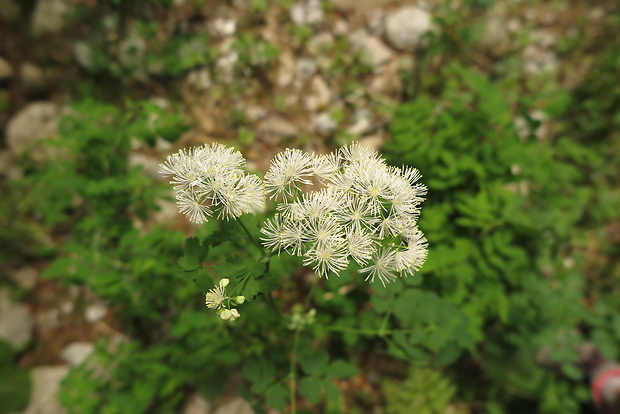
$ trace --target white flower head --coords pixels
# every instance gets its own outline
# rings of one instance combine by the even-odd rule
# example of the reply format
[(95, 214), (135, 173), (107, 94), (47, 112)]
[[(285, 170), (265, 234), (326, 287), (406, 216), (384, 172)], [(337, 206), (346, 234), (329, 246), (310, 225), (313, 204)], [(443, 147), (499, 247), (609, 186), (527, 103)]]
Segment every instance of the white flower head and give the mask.
[(211, 309), (219, 309), (224, 306), (224, 302), (226, 298), (225, 290), (225, 286), (220, 285), (210, 290), (206, 295), (205, 302), (207, 307)]
[(283, 152), (277, 154), (271, 162), (271, 166), (265, 177), (266, 187), (271, 199), (283, 195), (292, 196), (293, 190), (299, 191), (302, 184), (311, 184), (309, 178), (313, 175), (312, 164), (312, 159), (310, 155), (298, 149), (287, 149)]
[(215, 143), (180, 151), (167, 157), (167, 159), (160, 167), (160, 173), (166, 176), (171, 176), (170, 184), (173, 184), (180, 212), (186, 215), (191, 222), (200, 223), (207, 221), (215, 212), (219, 218), (227, 219), (234, 219), (245, 213), (254, 213), (263, 209), (265, 201), (265, 194), (262, 182), (258, 177), (246, 174), (242, 169), (245, 164), (245, 160), (241, 154), (232, 148)]
[(285, 200), (277, 206), (278, 214), (272, 219), (267, 221), (261, 230), (264, 236), (261, 240), (264, 246), (279, 253), (283, 250), (295, 255), (304, 257), (304, 265), (311, 266), (319, 276), (326, 276), (330, 273), (339, 274), (352, 261), (364, 267), (358, 271), (367, 275), (366, 280), (373, 281), (377, 279), (384, 285), (399, 276), (411, 275), (420, 268), (426, 257), (427, 248), (426, 240), (416, 226), (426, 187), (418, 182), (420, 178), (419, 171), (411, 167), (398, 168), (389, 166), (375, 150), (354, 142), (329, 155), (310, 155), (297, 150), (288, 150), (276, 156), (265, 178), (267, 191), (272, 198), (282, 195), (293, 196), (295, 191), (301, 191), (301, 184), (311, 184), (310, 178), (315, 175), (325, 187), (320, 190), (297, 195), (291, 201)]

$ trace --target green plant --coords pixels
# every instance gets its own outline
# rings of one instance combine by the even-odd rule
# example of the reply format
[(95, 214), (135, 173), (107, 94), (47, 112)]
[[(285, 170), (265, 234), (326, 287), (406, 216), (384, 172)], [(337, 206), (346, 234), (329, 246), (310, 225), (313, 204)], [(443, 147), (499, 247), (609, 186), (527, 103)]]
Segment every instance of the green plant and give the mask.
[(0, 409), (0, 413), (9, 413), (24, 409), (29, 400), (30, 394), (31, 384), (29, 372), (15, 367), (15, 361), (16, 357), (11, 347), (7, 342), (0, 340), (0, 398), (3, 403)]

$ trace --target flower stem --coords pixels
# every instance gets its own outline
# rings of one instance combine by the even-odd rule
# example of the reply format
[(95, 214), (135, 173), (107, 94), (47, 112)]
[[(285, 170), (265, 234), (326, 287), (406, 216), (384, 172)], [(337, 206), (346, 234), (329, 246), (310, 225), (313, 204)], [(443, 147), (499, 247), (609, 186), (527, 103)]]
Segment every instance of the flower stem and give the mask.
[(239, 216), (236, 220), (250, 239), (264, 255), (265, 251), (265, 250), (257, 241), (252, 235), (247, 228)]
[(293, 342), (293, 346), (291, 358), (290, 362), (289, 379), (289, 390), (291, 410), (291, 414), (296, 414), (296, 376), (297, 354), (298, 350), (299, 340), (301, 329), (296, 329)]

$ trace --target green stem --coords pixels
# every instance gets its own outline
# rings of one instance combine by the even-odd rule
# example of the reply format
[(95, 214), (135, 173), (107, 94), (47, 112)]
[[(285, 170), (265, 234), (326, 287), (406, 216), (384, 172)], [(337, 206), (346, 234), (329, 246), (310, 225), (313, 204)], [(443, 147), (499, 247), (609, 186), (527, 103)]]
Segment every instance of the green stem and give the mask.
[(239, 216), (236, 220), (237, 222), (242, 228), (250, 239), (254, 244), (263, 254), (264, 255), (265, 254), (265, 250), (264, 249), (251, 234)]
[(378, 330), (364, 329), (352, 328), (346, 327), (332, 326), (327, 328), (328, 330), (335, 331), (365, 335), (378, 336), (384, 337), (399, 332), (410, 332), (412, 329), (396, 330), (386, 330), (382, 328)]
[(298, 350), (299, 340), (301, 329), (297, 329), (295, 332), (293, 347), (290, 363), (289, 377), (290, 381), (289, 386), (290, 401), (291, 407), (291, 414), (296, 414), (296, 376), (297, 354)]

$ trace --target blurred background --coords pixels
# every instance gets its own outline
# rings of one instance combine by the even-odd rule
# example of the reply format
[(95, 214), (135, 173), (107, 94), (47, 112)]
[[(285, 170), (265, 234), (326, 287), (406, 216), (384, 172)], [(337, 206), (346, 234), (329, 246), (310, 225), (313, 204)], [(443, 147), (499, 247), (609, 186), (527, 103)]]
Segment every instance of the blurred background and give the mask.
[[(595, 369), (620, 356), (620, 12), (617, 0), (535, 0), (0, 0), (0, 413), (137, 413), (230, 414), (292, 411), (285, 382), (297, 303), (306, 302), (317, 310), (316, 321), (303, 331), (301, 345), (316, 353), (300, 357), (297, 411), (309, 413), (597, 413), (588, 387)], [(323, 153), (355, 140), (380, 150), (390, 164), (418, 167), (429, 190), (419, 224), (429, 241), (429, 259), (418, 275), (381, 288), (346, 275), (322, 281), (309, 293), (310, 272), (293, 259), (277, 270), (284, 280), (274, 291), (274, 311), (254, 306), (231, 327), (204, 308), (204, 292), (177, 275), (185, 237), (217, 230), (217, 223), (195, 228), (178, 213), (168, 187), (157, 173), (159, 163), (180, 148), (218, 141), (238, 148), (248, 160), (249, 169), (263, 174), (272, 155), (288, 147)], [(212, 254), (227, 257), (224, 246)]]

